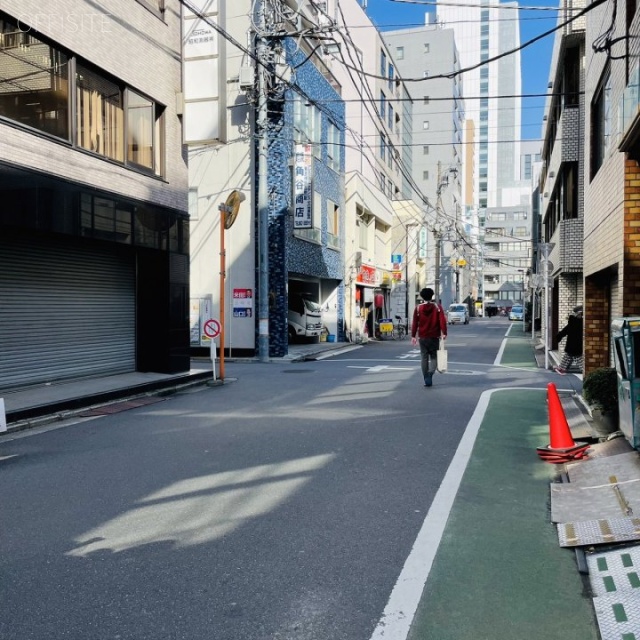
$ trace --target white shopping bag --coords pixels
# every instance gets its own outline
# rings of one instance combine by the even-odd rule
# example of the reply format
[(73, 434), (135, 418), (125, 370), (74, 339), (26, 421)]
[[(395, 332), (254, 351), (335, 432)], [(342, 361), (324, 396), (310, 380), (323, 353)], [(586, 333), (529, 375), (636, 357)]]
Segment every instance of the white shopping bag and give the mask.
[(437, 370), (442, 373), (446, 372), (447, 368), (447, 351), (445, 348), (445, 343), (444, 339), (440, 339), (439, 348), (437, 352)]

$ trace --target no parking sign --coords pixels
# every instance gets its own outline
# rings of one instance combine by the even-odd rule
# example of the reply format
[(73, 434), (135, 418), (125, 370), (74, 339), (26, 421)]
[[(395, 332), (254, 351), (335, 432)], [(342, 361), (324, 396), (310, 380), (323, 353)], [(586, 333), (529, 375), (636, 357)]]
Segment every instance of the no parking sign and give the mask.
[(221, 328), (220, 323), (215, 319), (210, 319), (205, 322), (204, 327), (204, 332), (207, 337), (212, 339), (216, 337), (220, 334)]

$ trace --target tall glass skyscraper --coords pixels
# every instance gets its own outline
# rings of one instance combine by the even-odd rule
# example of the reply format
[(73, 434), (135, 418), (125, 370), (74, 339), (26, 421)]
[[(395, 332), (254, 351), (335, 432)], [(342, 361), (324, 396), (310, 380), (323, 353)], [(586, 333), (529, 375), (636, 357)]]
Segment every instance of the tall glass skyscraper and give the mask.
[(512, 2), (499, 4), (485, 0), (480, 0), (477, 5), (469, 4), (467, 0), (448, 0), (446, 5), (437, 4), (437, 21), (445, 28), (453, 28), (460, 59), (460, 67), (462, 71), (467, 118), (474, 121), (474, 148), (473, 203), (480, 213), (488, 207), (508, 206), (519, 203), (509, 202), (511, 190), (504, 193), (504, 188), (515, 187), (519, 177), (521, 123), (521, 59), (519, 50), (504, 56), (520, 46), (518, 3)]

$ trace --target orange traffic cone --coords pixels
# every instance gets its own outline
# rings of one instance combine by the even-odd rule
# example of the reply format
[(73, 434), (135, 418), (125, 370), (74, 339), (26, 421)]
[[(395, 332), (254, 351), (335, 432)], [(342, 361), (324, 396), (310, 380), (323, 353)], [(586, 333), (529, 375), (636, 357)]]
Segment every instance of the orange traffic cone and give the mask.
[(561, 464), (568, 461), (582, 459), (585, 455), (589, 445), (585, 443), (576, 443), (573, 439), (555, 384), (549, 383), (547, 387), (548, 392), (547, 396), (548, 400), (550, 432), (550, 444), (546, 447), (538, 447), (537, 451), (540, 458), (545, 461), (555, 464)]
[(548, 383), (547, 391), (550, 432), (550, 442), (549, 447), (552, 449), (569, 449), (575, 446), (565, 414), (556, 387), (554, 383)]

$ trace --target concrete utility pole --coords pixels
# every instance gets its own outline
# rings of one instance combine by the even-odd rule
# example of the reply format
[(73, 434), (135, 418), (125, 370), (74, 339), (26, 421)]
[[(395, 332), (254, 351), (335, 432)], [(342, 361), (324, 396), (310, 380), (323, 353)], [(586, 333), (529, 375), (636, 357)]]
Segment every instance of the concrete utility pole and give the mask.
[(258, 85), (258, 106), (256, 118), (256, 126), (258, 137), (258, 147), (256, 167), (258, 182), (258, 257), (259, 261), (258, 304), (258, 355), (261, 362), (269, 362), (269, 205), (267, 177), (268, 173), (268, 108), (267, 93), (269, 84), (267, 79), (269, 56), (269, 44), (265, 36), (266, 28), (266, 0), (257, 0), (255, 7), (255, 23), (258, 27), (259, 31), (257, 35), (256, 46)]

